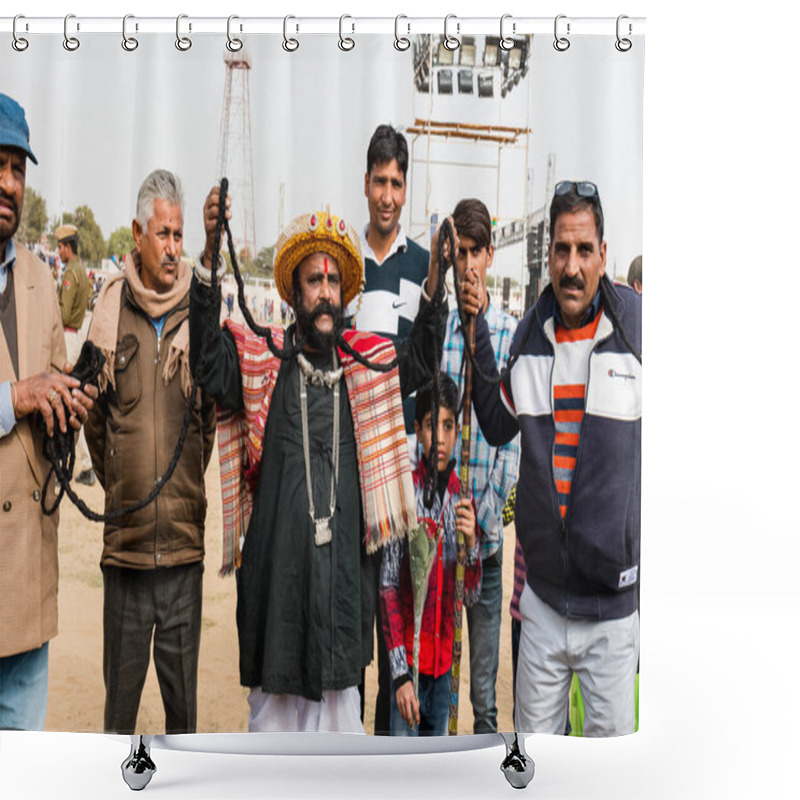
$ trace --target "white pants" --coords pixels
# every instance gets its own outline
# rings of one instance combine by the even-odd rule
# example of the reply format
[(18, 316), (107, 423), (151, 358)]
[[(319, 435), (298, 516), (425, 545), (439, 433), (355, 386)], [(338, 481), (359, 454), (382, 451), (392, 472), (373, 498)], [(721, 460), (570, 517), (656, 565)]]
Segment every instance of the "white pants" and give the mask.
[[(76, 442), (75, 455), (74, 477), (78, 476), (82, 473), (92, 468), (92, 464), (91, 459), (86, 442), (83, 426), (81, 426)], [(79, 357), (83, 341), (81, 332), (65, 331), (64, 335), (66, 347), (67, 361), (74, 366)]]
[(251, 732), (295, 732), (300, 731), (365, 733), (360, 717), (360, 696), (357, 686), (338, 691), (323, 691), (321, 702), (308, 700), (299, 695), (265, 693), (259, 688), (252, 688), (247, 696), (250, 709), (248, 729)]
[(606, 737), (633, 733), (635, 729), (635, 678), (639, 652), (639, 611), (625, 618), (605, 621), (572, 620), (562, 616), (541, 600), (526, 582), (520, 600), (521, 628), (516, 684), (515, 728), (518, 732), (563, 734), (566, 724), (573, 671), (578, 675), (585, 709), (584, 737)]

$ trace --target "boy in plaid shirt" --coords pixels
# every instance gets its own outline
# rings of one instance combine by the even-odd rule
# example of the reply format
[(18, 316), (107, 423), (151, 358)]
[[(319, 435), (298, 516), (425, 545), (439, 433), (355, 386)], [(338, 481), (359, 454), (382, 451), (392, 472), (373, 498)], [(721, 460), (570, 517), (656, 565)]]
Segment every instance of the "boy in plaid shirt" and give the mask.
[[(473, 408), (471, 425), (470, 492), (477, 505), (477, 516), (481, 537), (482, 585), (480, 600), (466, 611), (469, 640), (470, 666), (470, 696), (474, 717), (474, 733), (497, 732), (496, 681), (499, 659), (499, 644), (502, 610), (503, 509), (517, 478), (519, 463), (519, 436), (499, 448), (490, 446), (484, 437)], [(451, 218), (457, 235), (456, 250), (456, 280), (469, 281), (480, 288), (484, 299), (482, 309), (488, 325), (498, 370), (502, 370), (508, 360), (511, 342), (518, 322), (492, 303), (486, 288), (486, 275), (493, 262), (494, 251), (491, 235), (491, 218), (485, 205), (478, 199), (463, 199), (457, 205)], [(464, 359), (464, 341), (457, 309), (452, 309), (448, 315), (441, 368), (463, 389)]]

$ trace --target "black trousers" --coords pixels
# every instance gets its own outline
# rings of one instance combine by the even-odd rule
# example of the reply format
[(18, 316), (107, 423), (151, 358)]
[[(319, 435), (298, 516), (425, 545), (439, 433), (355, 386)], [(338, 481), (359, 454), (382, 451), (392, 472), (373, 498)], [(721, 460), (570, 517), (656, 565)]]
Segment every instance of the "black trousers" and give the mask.
[(388, 652), (383, 631), (381, 606), (379, 597), (380, 587), (380, 561), (378, 561), (375, 573), (375, 618), (377, 637), (378, 673), (378, 693), (376, 697), (374, 735), (391, 735), (391, 729), (390, 714), (392, 685)]
[(104, 594), (104, 639), (103, 662), (106, 695), (104, 725), (106, 732), (134, 734), (141, 696), (149, 664), (151, 643), (158, 680), (166, 715), (166, 734), (196, 732), (198, 659), (201, 625), (203, 563), (198, 562), (189, 565), (143, 570), (103, 566)]

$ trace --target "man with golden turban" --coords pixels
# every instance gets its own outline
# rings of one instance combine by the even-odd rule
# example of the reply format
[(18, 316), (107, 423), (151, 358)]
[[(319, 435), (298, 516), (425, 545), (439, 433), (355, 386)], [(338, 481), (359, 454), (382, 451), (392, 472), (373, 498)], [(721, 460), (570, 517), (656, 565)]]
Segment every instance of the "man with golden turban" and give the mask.
[[(278, 236), (273, 274), (279, 294), (293, 309), (297, 321), (286, 330), (270, 325), (271, 344), (246, 326), (227, 319), (219, 329), (220, 293), (210, 289), (214, 232), (220, 212), (219, 188), (211, 190), (204, 207), (206, 246), (191, 286), (190, 347), (193, 375), (217, 401), (224, 526), (223, 574), (236, 568), (241, 685), (249, 687), (250, 731), (325, 731), (362, 732), (358, 686), (363, 668), (372, 660), (374, 601), (372, 553), (416, 524), (416, 508), (403, 421), (399, 371), (377, 372), (360, 361), (383, 366), (395, 358), (395, 349), (388, 339), (345, 328), (342, 309), (360, 293), (363, 276), (363, 258), (358, 234), (349, 223), (325, 210), (300, 215)], [(422, 323), (403, 365), (403, 392), (411, 392), (430, 375), (421, 341), (432, 333)], [(427, 312), (430, 323), (438, 311)]]

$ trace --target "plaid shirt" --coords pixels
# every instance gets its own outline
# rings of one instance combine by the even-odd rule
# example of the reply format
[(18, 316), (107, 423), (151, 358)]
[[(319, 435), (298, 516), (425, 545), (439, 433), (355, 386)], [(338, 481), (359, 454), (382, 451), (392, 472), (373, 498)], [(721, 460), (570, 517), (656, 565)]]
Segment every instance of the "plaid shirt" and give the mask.
[[(483, 437), (473, 408), (471, 422), (470, 491), (478, 507), (478, 523), (482, 531), (481, 555), (483, 560), (494, 554), (502, 543), (503, 533), (502, 510), (517, 478), (519, 463), (519, 435), (515, 436), (509, 443), (498, 448), (491, 447)], [(463, 374), (464, 344), (458, 312), (454, 308), (448, 315), (441, 368), (458, 384), (460, 397), (463, 391)], [(518, 323), (513, 317), (495, 308), (490, 301), (485, 313), (498, 370), (502, 371), (508, 361), (510, 346)], [(458, 470), (460, 466), (460, 446), (456, 452)]]

